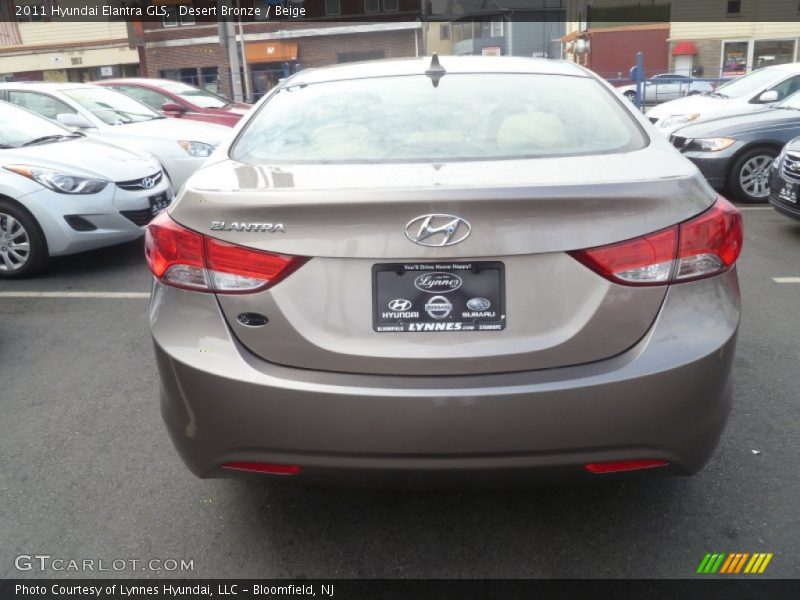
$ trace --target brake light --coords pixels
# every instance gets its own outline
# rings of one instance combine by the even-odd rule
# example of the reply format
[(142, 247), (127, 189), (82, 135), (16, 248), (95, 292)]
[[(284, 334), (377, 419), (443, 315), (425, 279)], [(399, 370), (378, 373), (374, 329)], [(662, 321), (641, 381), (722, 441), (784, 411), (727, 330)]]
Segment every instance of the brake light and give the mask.
[(637, 238), (605, 246), (570, 252), (572, 256), (605, 278), (624, 285), (661, 285), (699, 279), (719, 274), (729, 269), (736, 261), (742, 249), (743, 235), (741, 215), (735, 207), (722, 197), (718, 197), (716, 203), (702, 214), (678, 225)]
[(280, 281), (306, 262), (306, 258), (258, 251), (217, 240), (182, 227), (170, 218), (166, 213), (162, 213), (148, 225), (145, 237), (145, 253), (150, 271), (163, 283), (176, 287), (204, 292), (231, 293), (248, 293), (264, 290)]

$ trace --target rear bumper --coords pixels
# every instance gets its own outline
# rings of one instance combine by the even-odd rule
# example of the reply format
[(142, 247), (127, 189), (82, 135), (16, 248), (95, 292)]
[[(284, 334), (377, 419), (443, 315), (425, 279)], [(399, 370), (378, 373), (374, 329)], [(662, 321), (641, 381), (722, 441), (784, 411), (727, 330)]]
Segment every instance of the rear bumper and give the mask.
[(739, 318), (739, 289), (734, 270), (719, 277), (671, 287), (654, 326), (636, 346), (609, 360), (564, 368), (494, 375), (435, 377), (358, 375), (296, 369), (265, 362), (253, 356), (232, 337), (213, 296), (183, 291), (156, 284), (151, 305), (151, 323), (162, 386), (162, 414), (175, 445), (189, 468), (200, 477), (224, 476), (223, 462), (248, 461), (303, 465), (304, 470), (291, 480), (342, 484), (447, 485), (463, 483), (485, 486), (567, 479), (606, 479), (608, 475), (592, 475), (582, 468), (585, 463), (643, 458), (669, 460), (670, 467), (645, 471), (688, 474), (698, 471), (709, 458), (726, 423), (731, 401), (729, 378)]

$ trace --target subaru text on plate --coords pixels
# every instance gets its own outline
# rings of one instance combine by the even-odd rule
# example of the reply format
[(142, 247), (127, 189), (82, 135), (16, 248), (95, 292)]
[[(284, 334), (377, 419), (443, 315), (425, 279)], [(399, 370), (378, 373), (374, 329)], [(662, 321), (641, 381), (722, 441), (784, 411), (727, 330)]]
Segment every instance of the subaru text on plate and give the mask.
[(729, 378), (741, 308), (735, 265), (743, 241), (740, 215), (629, 103), (587, 70), (568, 63), (519, 58), (437, 57), (346, 65), (301, 72), (274, 89), (239, 125), (234, 139), (188, 181), (175, 206), (148, 226), (145, 255), (155, 276), (150, 318), (162, 388), (162, 412), (173, 441), (189, 468), (200, 477), (255, 473), (290, 476), (297, 481), (381, 485), (500, 485), (566, 478), (607, 478), (624, 471), (694, 474), (708, 460), (723, 429), (731, 401)]

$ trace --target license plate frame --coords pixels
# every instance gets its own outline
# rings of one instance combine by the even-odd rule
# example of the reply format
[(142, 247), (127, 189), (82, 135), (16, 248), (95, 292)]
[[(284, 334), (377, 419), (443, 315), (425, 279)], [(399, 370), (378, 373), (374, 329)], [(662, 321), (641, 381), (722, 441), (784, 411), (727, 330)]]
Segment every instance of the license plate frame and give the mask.
[(160, 192), (161, 193), (148, 197), (148, 200), (152, 216), (154, 217), (168, 208), (172, 202), (172, 199), (167, 191)]
[(778, 194), (778, 198), (782, 201), (794, 205), (798, 205), (798, 189), (800, 184), (791, 182), (784, 182), (782, 187)]
[(400, 263), (377, 263), (372, 266), (372, 311), (373, 331), (380, 333), (440, 332), (459, 331), (502, 331), (506, 328), (505, 264), (499, 261), (412, 261)]

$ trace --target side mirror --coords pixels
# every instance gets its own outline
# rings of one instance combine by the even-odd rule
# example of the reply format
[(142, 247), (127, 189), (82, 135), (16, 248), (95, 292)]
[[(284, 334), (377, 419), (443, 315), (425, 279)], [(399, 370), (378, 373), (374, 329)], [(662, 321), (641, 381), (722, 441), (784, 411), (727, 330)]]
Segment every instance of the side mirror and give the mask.
[(57, 115), (56, 120), (61, 124), (69, 128), (76, 129), (94, 129), (94, 126), (84, 117), (82, 115), (70, 113), (61, 113)]
[(186, 108), (176, 103), (164, 103), (161, 108), (162, 111), (166, 113), (176, 113), (181, 114), (186, 112)]
[(779, 98), (778, 92), (774, 90), (767, 90), (760, 95), (757, 100), (758, 103), (770, 103), (777, 102)]

